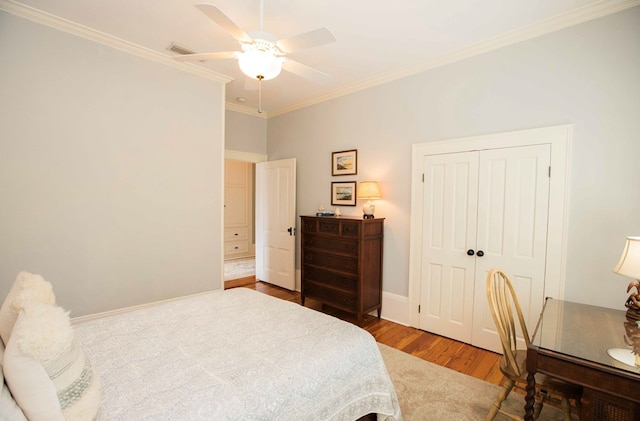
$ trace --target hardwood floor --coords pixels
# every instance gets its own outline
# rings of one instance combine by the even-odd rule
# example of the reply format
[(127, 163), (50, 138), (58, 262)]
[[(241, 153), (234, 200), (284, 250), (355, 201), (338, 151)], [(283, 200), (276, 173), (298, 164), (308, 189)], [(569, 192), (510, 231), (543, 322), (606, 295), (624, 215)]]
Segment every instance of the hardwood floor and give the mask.
[[(500, 386), (502, 378), (499, 368), (499, 354), (482, 349), (444, 337), (414, 328), (405, 326), (368, 315), (363, 321), (360, 326), (372, 334), (377, 341), (431, 362)], [(283, 289), (260, 281), (243, 285), (243, 286), (266, 294), (293, 302), (300, 303), (300, 293)], [(349, 322), (355, 323), (355, 318), (349, 314), (325, 308), (324, 311)], [(323, 307), (319, 303), (307, 298), (305, 306), (319, 310)]]

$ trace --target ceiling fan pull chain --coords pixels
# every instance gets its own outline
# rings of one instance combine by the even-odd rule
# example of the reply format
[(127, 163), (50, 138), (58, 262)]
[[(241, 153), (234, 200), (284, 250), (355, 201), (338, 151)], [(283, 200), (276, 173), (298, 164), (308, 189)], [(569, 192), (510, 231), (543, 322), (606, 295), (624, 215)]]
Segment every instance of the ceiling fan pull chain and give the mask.
[(258, 93), (259, 95), (258, 110), (256, 111), (259, 113), (263, 113), (262, 108), (261, 101), (262, 103), (261, 96), (261, 88), (262, 80), (264, 77), (260, 75), (257, 76), (257, 77), (259, 85)]

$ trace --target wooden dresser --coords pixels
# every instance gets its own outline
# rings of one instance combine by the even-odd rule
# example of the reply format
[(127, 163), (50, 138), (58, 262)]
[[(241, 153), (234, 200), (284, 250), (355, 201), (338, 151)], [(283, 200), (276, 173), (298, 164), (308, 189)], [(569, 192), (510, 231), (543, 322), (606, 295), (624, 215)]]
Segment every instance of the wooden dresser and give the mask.
[(376, 310), (379, 318), (381, 310), (384, 218), (366, 219), (351, 217), (327, 217), (301, 216), (301, 301), (303, 306), (306, 298), (311, 298), (331, 307), (356, 314), (359, 322), (366, 313)]

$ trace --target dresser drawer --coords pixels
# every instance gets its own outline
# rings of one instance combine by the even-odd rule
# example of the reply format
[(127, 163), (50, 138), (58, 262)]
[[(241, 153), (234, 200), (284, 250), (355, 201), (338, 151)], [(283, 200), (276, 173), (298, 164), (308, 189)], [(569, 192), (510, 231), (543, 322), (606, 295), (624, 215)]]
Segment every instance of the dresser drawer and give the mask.
[(330, 254), (309, 249), (305, 251), (303, 264), (308, 264), (324, 268), (329, 268), (334, 270), (357, 274), (358, 266), (358, 262), (357, 257), (343, 256), (334, 254)]
[(225, 248), (225, 254), (242, 253), (248, 252), (249, 248), (248, 243), (248, 241), (244, 240), (246, 241), (240, 241), (226, 242), (224, 246)]
[(322, 233), (329, 234), (339, 235), (340, 231), (340, 221), (335, 219), (328, 219), (324, 220), (318, 220), (318, 232)]
[(330, 286), (351, 292), (356, 293), (358, 285), (358, 279), (356, 275), (351, 276), (347, 275), (341, 275), (329, 270), (315, 267), (308, 265), (304, 265), (305, 280), (312, 281), (312, 282)]
[(360, 228), (361, 224), (357, 222), (345, 221), (343, 221), (342, 224), (341, 235), (344, 237), (349, 237), (358, 238), (360, 234)]
[(304, 293), (306, 297), (314, 298), (328, 305), (349, 311), (357, 311), (357, 296), (355, 295), (336, 290), (331, 288), (309, 281), (305, 283), (304, 289)]
[(357, 256), (358, 252), (358, 242), (356, 239), (338, 238), (326, 237), (308, 234), (304, 236), (304, 241), (303, 246), (306, 247), (315, 248), (321, 250)]
[(225, 241), (241, 240), (245, 240), (248, 239), (248, 228), (246, 227), (241, 227), (237, 228), (225, 228)]
[(303, 232), (308, 232), (312, 233), (317, 231), (317, 224), (315, 219), (306, 218), (302, 218), (302, 226), (301, 228)]

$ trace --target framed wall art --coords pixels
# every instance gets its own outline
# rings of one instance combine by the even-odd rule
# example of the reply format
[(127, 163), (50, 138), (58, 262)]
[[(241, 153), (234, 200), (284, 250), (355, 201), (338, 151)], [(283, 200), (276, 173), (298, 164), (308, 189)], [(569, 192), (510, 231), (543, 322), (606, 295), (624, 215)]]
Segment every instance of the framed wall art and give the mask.
[(341, 151), (332, 153), (332, 176), (349, 175), (357, 175), (357, 150), (353, 150)]
[(352, 181), (348, 182), (331, 182), (331, 205), (338, 206), (356, 206), (356, 181)]

